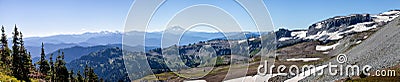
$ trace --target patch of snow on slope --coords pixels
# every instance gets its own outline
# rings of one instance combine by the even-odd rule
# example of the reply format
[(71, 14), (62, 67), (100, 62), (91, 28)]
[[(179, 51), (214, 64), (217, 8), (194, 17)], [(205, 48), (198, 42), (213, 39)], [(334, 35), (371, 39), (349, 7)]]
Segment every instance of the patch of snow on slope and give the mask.
[(314, 28), (318, 29), (322, 28), (322, 24), (321, 23), (317, 23), (317, 26)]
[[(241, 43), (242, 43), (247, 41), (247, 39), (243, 39), (245, 40), (239, 40), (236, 42)], [(248, 39), (249, 40), (248, 41), (252, 41), (256, 40), (256, 38), (252, 38)]]
[(185, 82), (208, 82), (205, 80), (192, 80), (190, 81), (182, 81)]
[(257, 39), (255, 38), (250, 38), (249, 41), (253, 41)]
[(380, 15), (390, 15), (399, 14), (400, 12), (400, 11), (387, 11), (389, 12), (385, 12)]
[(337, 40), (342, 38), (344, 37), (340, 35), (343, 33), (339, 32), (335, 32), (329, 33), (327, 31), (324, 31), (320, 32), (315, 35), (312, 35), (305, 38), (308, 39), (320, 39), (322, 37), (328, 36), (327, 39), (330, 40)]
[(373, 15), (372, 17), (373, 17), (375, 22), (387, 22), (391, 21), (395, 18), (399, 17), (400, 13), (400, 11), (388, 11), (390, 12), (385, 12), (381, 14), (377, 15)]
[(376, 25), (370, 26), (372, 27), (368, 27), (365, 25), (372, 24), (375, 22), (362, 22), (364, 23), (360, 23), (353, 25), (349, 26), (349, 28), (353, 28), (347, 32), (362, 32), (378, 27)]
[(363, 41), (357, 41), (356, 44), (359, 44)]
[(321, 59), (319, 58), (289, 58), (291, 59), (286, 59), (286, 61), (304, 61), (302, 62), (315, 61)]
[(391, 16), (387, 16), (386, 16), (375, 15), (371, 17), (374, 17), (374, 21), (377, 22), (388, 22), (392, 20), (397, 17), (399, 16), (397, 15)]
[(329, 45), (330, 46), (317, 45), (316, 48), (317, 51), (326, 51), (332, 49), (333, 49), (341, 43), (335, 43), (337, 44)]
[(277, 40), (279, 41), (284, 41), (292, 39), (291, 37), (281, 37), (281, 38)]
[(364, 36), (363, 39), (366, 39), (370, 36)]
[(224, 81), (222, 82), (268, 82), (269, 79), (273, 77), (275, 77), (279, 75), (288, 75), (285, 73), (279, 73), (275, 74), (268, 74), (264, 76), (260, 75), (251, 76), (247, 76), (233, 79)]
[(325, 51), (327, 52), (321, 52), (324, 54), (329, 54), (329, 51)]
[(328, 36), (329, 34), (329, 38), (327, 39), (332, 40), (338, 40), (344, 37), (340, 35), (343, 33), (335, 32), (333, 33), (327, 33)]
[(302, 38), (305, 38), (306, 37), (307, 31), (295, 31), (297, 32), (293, 32), (292, 31), (291, 36)]
[(239, 44), (247, 41), (246, 38), (245, 40), (241, 40), (237, 41)]
[(340, 19), (348, 17), (351, 17), (349, 16), (340, 16), (333, 19)]

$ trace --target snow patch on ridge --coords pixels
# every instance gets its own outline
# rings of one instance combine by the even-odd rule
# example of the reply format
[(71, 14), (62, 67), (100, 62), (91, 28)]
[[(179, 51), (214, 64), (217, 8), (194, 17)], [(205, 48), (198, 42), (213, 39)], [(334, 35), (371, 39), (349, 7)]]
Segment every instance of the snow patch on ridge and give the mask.
[(322, 24), (320, 23), (319, 22), (315, 28), (318, 29), (322, 28)]
[(286, 59), (286, 61), (304, 61), (302, 62), (315, 61), (321, 59), (319, 58), (289, 58), (291, 59)]
[(275, 73), (277, 74), (272, 74), (260, 75), (248, 76), (237, 78), (224, 81), (222, 82), (268, 82), (268, 81), (270, 78), (282, 75), (288, 75), (285, 73)]
[(344, 33), (342, 33), (337, 31), (336, 32), (332, 32), (330, 33), (326, 31), (321, 31), (323, 32), (320, 32), (315, 35), (312, 35), (305, 38), (308, 39), (314, 39), (315, 40), (323, 38), (321, 37), (326, 37), (326, 39), (331, 40), (337, 40), (342, 38), (344, 37), (340, 35)]
[(205, 80), (192, 80), (190, 81), (182, 81), (185, 82), (208, 82)]
[(326, 51), (332, 49), (333, 49), (341, 43), (335, 43), (337, 44), (329, 45), (330, 46), (317, 45), (316, 48), (317, 51)]
[(308, 31), (295, 31), (297, 32), (292, 32), (291, 35), (292, 36), (300, 38), (305, 38)]
[(389, 12), (384, 12), (381, 14), (379, 15), (390, 15), (399, 14), (400, 12), (400, 11), (387, 11)]
[(369, 30), (377, 27), (377, 25), (375, 25), (368, 27), (365, 25), (372, 24), (375, 22), (362, 22), (364, 23), (360, 23), (353, 25), (352, 25), (347, 28), (353, 28), (350, 30), (346, 32), (359, 32), (368, 31)]
[[(378, 15), (374, 15), (372, 16), (373, 20), (373, 22), (364, 22), (353, 25), (347, 27), (345, 28), (350, 28), (349, 30), (342, 32), (337, 31), (335, 32), (331, 32), (323, 31), (318, 33), (314, 35), (310, 35), (305, 37), (304, 39), (312, 39), (316, 40), (320, 39), (329, 40), (335, 40), (342, 39), (344, 37), (343, 34), (355, 32), (362, 32), (370, 30), (378, 27), (378, 23), (382, 23), (382, 22), (386, 23), (391, 21), (397, 17), (399, 17), (400, 15), (400, 11), (389, 11)], [(317, 27), (314, 28), (318, 28), (318, 27), (320, 23), (318, 23)]]
[(279, 39), (277, 40), (279, 41), (284, 41), (292, 39), (292, 37), (283, 37)]

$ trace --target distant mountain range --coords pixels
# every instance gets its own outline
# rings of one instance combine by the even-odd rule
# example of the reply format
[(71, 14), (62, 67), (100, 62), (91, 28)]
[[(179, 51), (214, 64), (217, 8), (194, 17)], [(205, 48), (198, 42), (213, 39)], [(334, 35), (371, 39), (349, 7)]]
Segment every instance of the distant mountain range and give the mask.
[[(32, 57), (39, 57), (40, 55), (40, 51), (42, 41), (44, 43), (46, 52), (49, 53), (54, 52), (59, 49), (68, 48), (76, 46), (86, 47), (93, 46), (101, 45), (116, 44), (121, 44), (122, 40), (122, 34), (118, 32), (107, 32), (103, 31), (105, 32), (91, 33), (78, 34), (64, 35), (57, 35), (45, 37), (32, 37), (24, 38), (26, 46), (26, 47), (30, 53), (31, 51)], [(8, 44), (11, 45), (13, 44)]]
[[(32, 55), (32, 57), (39, 57), (41, 45), (42, 42), (44, 42), (46, 52), (50, 53), (55, 51), (59, 49), (68, 48), (76, 46), (87, 47), (100, 45), (119, 44), (123, 44), (122, 37), (129, 37), (129, 44), (124, 43), (124, 45), (133, 46), (142, 46), (161, 47), (161, 41), (163, 34), (166, 35), (181, 36), (173, 32), (178, 31), (183, 31), (182, 27), (175, 27), (168, 29), (164, 34), (164, 31), (160, 32), (148, 32), (132, 31), (124, 33), (118, 32), (110, 32), (106, 31), (100, 32), (95, 32), (79, 34), (59, 35), (50, 36), (46, 37), (29, 37), (24, 39), (25, 41), (26, 47)], [(182, 36), (179, 45), (184, 45), (201, 41), (204, 41), (217, 38), (225, 38), (225, 36), (234, 36), (230, 39), (244, 39), (241, 37), (234, 37), (244, 33), (247, 36), (259, 36), (259, 33), (245, 32), (230, 32), (225, 34), (217, 32), (205, 32), (187, 31)], [(167, 43), (171, 43), (172, 41), (176, 41), (175, 39), (165, 38), (163, 41)], [(145, 35), (145, 44), (141, 44), (144, 43), (136, 38), (141, 38)], [(9, 44), (10, 46), (13, 44)]]
[[(122, 47), (122, 44), (110, 44), (108, 45), (101, 45), (85, 47), (81, 46), (75, 46), (68, 48), (62, 48), (54, 51), (55, 52), (51, 52), (47, 54), (46, 55), (46, 59), (49, 59), (51, 53), (52, 54), (53, 54), (53, 59), (55, 59), (54, 57), (55, 57), (59, 54), (58, 51), (59, 50), (62, 52), (64, 52), (65, 56), (65, 61), (68, 63), (73, 60), (80, 58), (82, 56), (87, 55), (93, 52), (100, 50), (111, 48), (125, 48), (125, 50), (128, 50), (132, 52), (136, 52), (143, 51), (139, 49), (145, 48), (142, 46), (126, 46), (126, 45)], [(39, 61), (40, 57), (34, 57), (33, 56), (32, 61), (35, 62)], [(146, 51), (156, 48), (157, 47), (145, 47)]]

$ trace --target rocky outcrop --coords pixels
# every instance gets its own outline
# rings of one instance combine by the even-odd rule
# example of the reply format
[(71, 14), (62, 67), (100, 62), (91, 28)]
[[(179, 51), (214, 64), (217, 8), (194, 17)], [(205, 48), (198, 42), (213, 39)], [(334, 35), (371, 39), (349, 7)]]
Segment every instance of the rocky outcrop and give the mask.
[[(303, 40), (313, 40), (320, 41), (324, 43), (328, 43), (332, 41), (336, 41), (341, 39), (345, 37), (356, 33), (363, 32), (373, 29), (381, 27), (392, 21), (395, 17), (396, 18), (400, 16), (400, 10), (392, 10), (390, 11), (385, 12), (378, 14), (354, 14), (346, 16), (338, 16), (331, 18), (312, 24), (307, 30), (303, 31), (299, 31), (283, 29), (279, 29), (276, 33), (276, 37), (279, 42), (286, 42), (283, 46), (287, 43), (293, 43), (300, 42)], [(296, 40), (299, 39), (301, 40)]]
[(280, 29), (274, 33), (276, 33), (276, 38), (289, 37), (291, 37), (291, 31), (287, 29)]
[[(346, 54), (347, 58), (346, 62), (342, 64), (339, 64), (335, 58), (331, 59), (330, 60), (323, 63), (320, 65), (327, 65), (330, 61), (332, 65), (343, 65), (341, 66), (353, 65), (362, 66), (369, 65), (372, 67), (370, 71), (372, 72), (379, 69), (385, 69), (393, 66), (399, 64), (400, 60), (400, 54), (399, 56), (400, 48), (400, 28), (399, 30), (400, 24), (400, 18), (395, 19), (384, 26), (372, 35), (367, 38), (366, 40), (362, 41), (362, 43), (351, 48), (347, 51), (343, 48), (337, 48), (337, 53), (341, 53)], [(344, 75), (333, 75), (325, 74), (326, 73), (330, 71), (328, 69), (324, 69), (325, 73), (322, 75), (318, 76), (312, 76), (305, 78), (307, 79), (300, 80), (306, 82), (310, 81), (323, 82), (329, 82), (337, 80), (344, 78), (348, 78), (348, 76)], [(345, 51), (340, 51), (341, 49)], [(341, 45), (344, 46), (346, 45)], [(336, 71), (339, 72), (341, 71)]]
[(338, 16), (321, 21), (317, 23), (313, 24), (309, 27), (309, 29), (307, 33), (307, 36), (312, 35), (314, 35), (318, 33), (318, 32), (327, 31), (328, 33), (333, 32), (340, 31), (344, 31), (348, 29), (344, 28), (345, 27), (359, 23), (365, 22), (369, 22), (373, 20), (369, 14), (352, 14), (354, 15), (346, 16)]

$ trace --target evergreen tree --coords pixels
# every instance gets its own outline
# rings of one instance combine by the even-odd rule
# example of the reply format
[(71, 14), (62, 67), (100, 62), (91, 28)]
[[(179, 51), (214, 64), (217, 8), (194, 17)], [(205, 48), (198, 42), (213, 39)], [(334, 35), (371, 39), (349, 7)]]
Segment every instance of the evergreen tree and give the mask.
[(84, 73), (85, 81), (88, 81), (89, 77), (89, 69), (88, 65), (85, 65)]
[(22, 73), (21, 75), (23, 80), (28, 81), (30, 81), (29, 78), (28, 74), (32, 73), (30, 71), (32, 65), (31, 61), (32, 62), (30, 57), (28, 53), (27, 52), (27, 51), (24, 46), (23, 36), (21, 32), (18, 33), (20, 33), (19, 42), (20, 40), (19, 44), (20, 42), (20, 48), (19, 46), (20, 51), (19, 53), (21, 57), (21, 61), (23, 65), (19, 67), (21, 67), (20, 69), (22, 70), (21, 74)]
[(93, 79), (89, 82), (98, 82), (99, 80), (99, 78), (97, 74), (95, 73), (93, 68), (92, 67), (90, 73), (92, 77), (91, 79)]
[(104, 79), (102, 78), (100, 78), (100, 82), (104, 82)]
[(54, 80), (57, 81), (59, 80), (59, 74), (58, 76), (59, 72), (58, 74), (59, 70), (59, 66), (58, 61), (60, 58), (60, 54), (59, 56), (60, 52), (59, 50), (58, 53), (55, 59), (54, 66), (54, 73), (53, 71), (54, 75), (53, 73), (54, 77)]
[(96, 73), (95, 75), (93, 68), (90, 68), (86, 66), (85, 71), (87, 68), (86, 74), (85, 72), (86, 76), (85, 78), (86, 78), (88, 82), (98, 82), (99, 80), (97, 79), (99, 79), (97, 75)]
[(20, 44), (19, 39), (19, 33), (16, 26), (15, 26), (13, 34), (13, 38), (12, 43), (13, 41), (12, 52), (12, 72), (14, 77), (20, 80), (22, 80), (22, 69), (21, 69), (23, 64), (22, 60), (22, 56), (20, 54), (20, 48), (19, 50), (20, 45), (18, 44)]
[(9, 61), (11, 61), (10, 58), (11, 60), (10, 55), (10, 49), (8, 47), (8, 42), (7, 37), (5, 33), (4, 26), (2, 26), (1, 31), (2, 32), (0, 40), (1, 44), (2, 44), (1, 49), (1, 59), (0, 59), (5, 65), (6, 66), (8, 67), (9, 66), (11, 62)]
[(63, 82), (68, 81), (69, 72), (68, 71), (65, 65), (66, 63), (64, 60), (64, 52), (62, 52), (61, 56), (59, 52), (59, 55), (57, 56), (56, 63), (56, 67), (55, 65), (56, 71), (56, 79), (59, 81)]
[(80, 71), (78, 71), (77, 76), (77, 82), (84, 82), (84, 77), (82, 76)]
[[(64, 60), (64, 53), (63, 51), (61, 55), (59, 49), (58, 54), (58, 55), (55, 60), (57, 61), (53, 62), (53, 54), (50, 54), (49, 62), (46, 60), (44, 48), (44, 44), (42, 42), (41, 55), (40, 61), (38, 61), (34, 66), (32, 63), (31, 55), (24, 46), (24, 42), (22, 33), (18, 31), (18, 30), (17, 26), (15, 26), (12, 39), (12, 50), (8, 49), (8, 47), (7, 38), (5, 34), (4, 28), (2, 25), (2, 35), (0, 39), (1, 45), (0, 57), (0, 61), (2, 61), (4, 66), (8, 66), (12, 70), (11, 75), (12, 75), (19, 80), (22, 80), (26, 82), (30, 82), (30, 80), (28, 74), (31, 74), (31, 72), (35, 72), (36, 75), (35, 69), (37, 63), (39, 66), (39, 72), (44, 75), (48, 77), (45, 78), (51, 82), (68, 82), (66, 81), (75, 82), (75, 81), (82, 82), (97, 82), (99, 81), (99, 77), (94, 73), (94, 69), (89, 67), (86, 65), (84, 72), (84, 76), (82, 76), (80, 71), (78, 71), (76, 81), (73, 75), (73, 71), (68, 71), (67, 66), (66, 68), (66, 63)], [(103, 79), (100, 80), (103, 81)]]
[(17, 78), (17, 79), (22, 80), (29, 82), (30, 82), (28, 75), (30, 73), (29, 68), (31, 66), (29, 61), (30, 59), (24, 46), (22, 38), (22, 33), (18, 32), (18, 30), (16, 26), (15, 26), (14, 30), (13, 35), (12, 57), (12, 68), (11, 66), (12, 71), (12, 75)]
[(54, 63), (54, 72), (55, 70), (54, 75), (55, 81), (59, 81), (60, 80), (59, 75), (59, 64), (58, 60), (60, 59), (60, 52), (59, 50), (56, 58), (56, 59)]
[(35, 69), (36, 71), (36, 64), (39, 65), (39, 70), (38, 70), (41, 74), (45, 75), (47, 80), (51, 82), (68, 82), (66, 81), (74, 82), (78, 81), (79, 82), (98, 82), (99, 77), (95, 74), (93, 68), (90, 68), (86, 65), (84, 73), (85, 74), (84, 78), (80, 73), (80, 70), (77, 74), (77, 79), (75, 79), (73, 75), (75, 73), (72, 71), (68, 71), (67, 66), (66, 68), (66, 63), (64, 60), (64, 53), (63, 51), (61, 55), (59, 50), (58, 55), (55, 60), (57, 61), (53, 62), (53, 54), (50, 54), (49, 62), (46, 60), (44, 48), (44, 44), (42, 43), (41, 53), (41, 57), (39, 61), (34, 64), (32, 64), (31, 54), (24, 46), (24, 42), (22, 33), (18, 31), (18, 29), (16, 25), (15, 26), (14, 31), (11, 33), (13, 34), (12, 41), (12, 50), (9, 49), (8, 46), (7, 38), (4, 29), (4, 27), (1, 28), (2, 34), (0, 39), (1, 45), (0, 56), (0, 60), (3, 64), (3, 66), (7, 66), (11, 71), (11, 75), (18, 79), (18, 80), (22, 80), (25, 82), (30, 82), (30, 80), (28, 74), (32, 74), (30, 73), (33, 72), (36, 74)]
[(54, 65), (54, 63), (52, 58), (53, 56), (53, 54), (50, 54), (49, 60), (50, 62), (50, 81), (52, 81), (53, 82), (55, 78), (55, 73), (54, 75), (55, 71), (54, 68), (55, 70)]
[(12, 69), (14, 69), (10, 67), (12, 67), (12, 60), (11, 51), (8, 47), (8, 41), (4, 30), (4, 26), (2, 26), (2, 30), (1, 28), (2, 34), (0, 40), (1, 44), (0, 55), (0, 59), (1, 63), (0, 65), (3, 70), (4, 70), (3, 72), (9, 75), (12, 75)]
[(63, 77), (63, 79), (67, 80), (68, 82), (69, 75), (70, 75), (68, 70), (66, 66), (65, 67), (66, 63), (65, 60), (65, 56), (64, 52), (62, 52), (61, 59), (60, 61), (59, 59), (60, 65), (60, 72)]
[(71, 82), (75, 82), (75, 80), (73, 76), (74, 73), (72, 69), (71, 72), (70, 70), (68, 77), (69, 75), (69, 81)]
[(49, 73), (50, 67), (50, 66), (47, 60), (46, 59), (44, 49), (44, 45), (42, 42), (41, 55), (40, 61), (38, 61), (39, 68), (39, 72), (43, 74), (47, 75), (48, 71)]
[(28, 56), (27, 59), (28, 57), (28, 62), (27, 62), (30, 73), (34, 72), (36, 70), (33, 63), (32, 64), (31, 54), (32, 53), (28, 52)]

